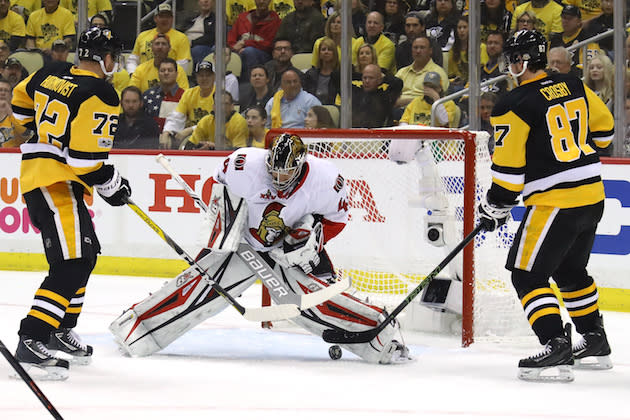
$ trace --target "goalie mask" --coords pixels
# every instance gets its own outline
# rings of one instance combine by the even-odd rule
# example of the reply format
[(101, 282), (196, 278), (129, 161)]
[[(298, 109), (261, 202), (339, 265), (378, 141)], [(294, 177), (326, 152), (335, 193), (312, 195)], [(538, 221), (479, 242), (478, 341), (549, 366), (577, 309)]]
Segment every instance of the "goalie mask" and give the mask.
[[(515, 80), (524, 73), (529, 68), (533, 71), (546, 68), (547, 62), (547, 42), (544, 36), (539, 32), (535, 30), (520, 30), (514, 34), (505, 42), (503, 56), (507, 69)], [(523, 63), (523, 69), (518, 73), (512, 72), (512, 64)]]
[(298, 135), (283, 134), (274, 138), (267, 157), (267, 169), (272, 178), (272, 182), (277, 191), (287, 191), (294, 187), (301, 176), (304, 163), (306, 159), (306, 147)]

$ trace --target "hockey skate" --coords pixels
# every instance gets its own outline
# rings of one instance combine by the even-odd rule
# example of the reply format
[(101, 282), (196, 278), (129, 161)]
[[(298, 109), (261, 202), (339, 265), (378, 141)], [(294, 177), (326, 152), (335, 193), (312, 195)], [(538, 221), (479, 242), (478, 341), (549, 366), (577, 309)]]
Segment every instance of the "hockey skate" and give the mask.
[(545, 382), (570, 382), (574, 380), (572, 368), (574, 361), (571, 344), (571, 324), (566, 324), (563, 335), (558, 337), (554, 337), (547, 342), (543, 351), (535, 355), (519, 361), (519, 367), (518, 378), (526, 381)]
[(381, 364), (401, 364), (413, 360), (410, 356), (408, 347), (396, 340), (393, 340), (383, 349), (381, 358), (379, 362)]
[[(42, 342), (22, 336), (19, 341), (15, 356), (19, 363), (30, 376), (38, 380), (64, 380), (68, 378), (69, 368), (69, 361), (55, 358), (52, 352)], [(20, 379), (16, 372), (10, 377)]]
[(92, 346), (83, 344), (79, 336), (70, 328), (65, 328), (52, 331), (47, 348), (52, 351), (57, 350), (72, 356), (69, 363), (79, 365), (87, 365), (91, 363), (91, 357), (93, 353), (93, 349)]
[(604, 370), (613, 368), (610, 358), (611, 351), (603, 325), (601, 315), (597, 322), (595, 330), (584, 333), (579, 341), (571, 348), (574, 356), (576, 369), (591, 370)]

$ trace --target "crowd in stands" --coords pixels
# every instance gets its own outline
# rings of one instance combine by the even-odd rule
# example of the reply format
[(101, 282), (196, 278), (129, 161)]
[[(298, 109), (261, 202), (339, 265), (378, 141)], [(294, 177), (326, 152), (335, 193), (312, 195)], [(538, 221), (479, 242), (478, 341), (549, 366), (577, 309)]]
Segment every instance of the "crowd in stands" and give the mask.
[[(280, 127), (333, 128), (339, 126), (341, 42), (341, 0), (226, 0), (226, 38), (225, 62), (229, 64), (225, 79), (225, 94), (221, 101), (225, 117), (223, 142), (214, 140), (215, 78), (215, 0), (198, 0), (197, 10), (178, 10), (176, 23), (171, 4), (154, 2), (153, 27), (141, 32), (112, 82), (121, 97), (121, 115), (114, 148), (174, 148), (211, 149), (218, 147), (263, 146), (267, 129)], [(351, 48), (352, 72), (352, 127), (371, 128), (411, 124), (454, 128), (468, 125), (468, 95), (432, 106), (439, 99), (469, 86), (468, 53), (469, 35), (468, 0), (352, 0)], [(589, 44), (584, 58), (581, 50), (569, 52), (570, 46), (613, 27), (613, 0), (481, 0), (480, 81), (500, 77), (503, 42), (518, 29), (537, 29), (549, 39), (549, 65), (554, 71), (577, 74), (612, 109), (615, 95), (612, 37)], [(72, 60), (76, 41), (77, 0), (0, 0), (0, 140), (5, 147), (14, 145), (29, 134), (11, 129), (10, 97), (12, 88), (29, 73), (20, 61), (19, 51), (29, 50), (41, 53), (43, 63)], [(493, 105), (513, 86), (510, 79), (482, 87), (480, 107), (481, 128), (492, 133), (489, 118)], [(90, 25), (107, 26), (116, 18), (109, 0), (87, 0)], [(630, 36), (626, 45), (630, 52)]]

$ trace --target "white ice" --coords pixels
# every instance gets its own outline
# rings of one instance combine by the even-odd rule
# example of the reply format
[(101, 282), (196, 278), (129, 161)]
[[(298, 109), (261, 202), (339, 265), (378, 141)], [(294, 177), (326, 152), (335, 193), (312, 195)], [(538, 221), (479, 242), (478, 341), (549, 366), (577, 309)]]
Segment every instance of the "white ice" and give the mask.
[[(107, 328), (111, 321), (125, 309), (160, 287), (164, 279), (93, 275), (88, 285), (85, 304), (77, 329), (85, 341), (93, 345), (95, 354), (91, 365), (71, 368), (69, 380), (62, 382), (38, 382), (39, 386), (65, 419), (272, 419), (380, 419), (630, 419), (630, 340), (628, 336), (629, 314), (604, 313), (614, 366), (611, 371), (575, 371), (575, 382), (567, 384), (528, 383), (516, 379), (517, 360), (541, 349), (529, 344), (477, 344), (461, 349), (458, 337), (415, 333), (405, 335), (415, 361), (409, 364), (390, 366), (368, 365), (345, 351), (342, 360), (329, 360), (327, 343), (297, 330), (263, 330), (258, 324), (245, 321), (232, 307), (206, 321), (154, 356), (136, 359), (121, 356)], [(16, 348), (18, 323), (29, 309), (33, 294), (43, 278), (44, 273), (0, 272), (0, 314), (2, 318), (0, 337), (12, 352)], [(4, 359), (0, 359), (0, 419), (43, 419), (52, 418), (23, 381), (8, 378), (13, 369)], [(259, 306), (259, 286), (254, 286), (240, 300), (247, 306)]]

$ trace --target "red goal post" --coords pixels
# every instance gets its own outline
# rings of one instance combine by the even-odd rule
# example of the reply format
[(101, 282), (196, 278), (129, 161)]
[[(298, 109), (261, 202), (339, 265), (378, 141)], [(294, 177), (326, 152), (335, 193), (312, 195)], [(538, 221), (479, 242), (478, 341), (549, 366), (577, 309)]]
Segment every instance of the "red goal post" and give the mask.
[[(339, 168), (346, 181), (350, 219), (344, 231), (325, 246), (339, 274), (351, 276), (353, 283), (353, 294), (393, 309), (439, 262), (450, 249), (476, 226), (478, 202), (491, 183), (487, 133), (413, 126), (385, 129), (289, 129), (268, 131), (267, 146), (275, 136), (287, 132), (299, 135), (307, 146), (311, 155), (330, 160)], [(461, 278), (461, 327), (462, 345), (467, 346), (480, 336), (526, 335), (528, 331), (524, 316), (509, 282), (509, 273), (503, 268), (511, 234), (507, 229), (494, 235), (483, 233), (440, 275), (446, 278)], [(416, 329), (417, 315), (403, 313), (401, 323), (404, 328)], [(441, 239), (433, 243), (426, 238), (431, 226), (440, 226)], [(481, 305), (489, 304), (490, 308), (476, 307), (475, 299)]]

